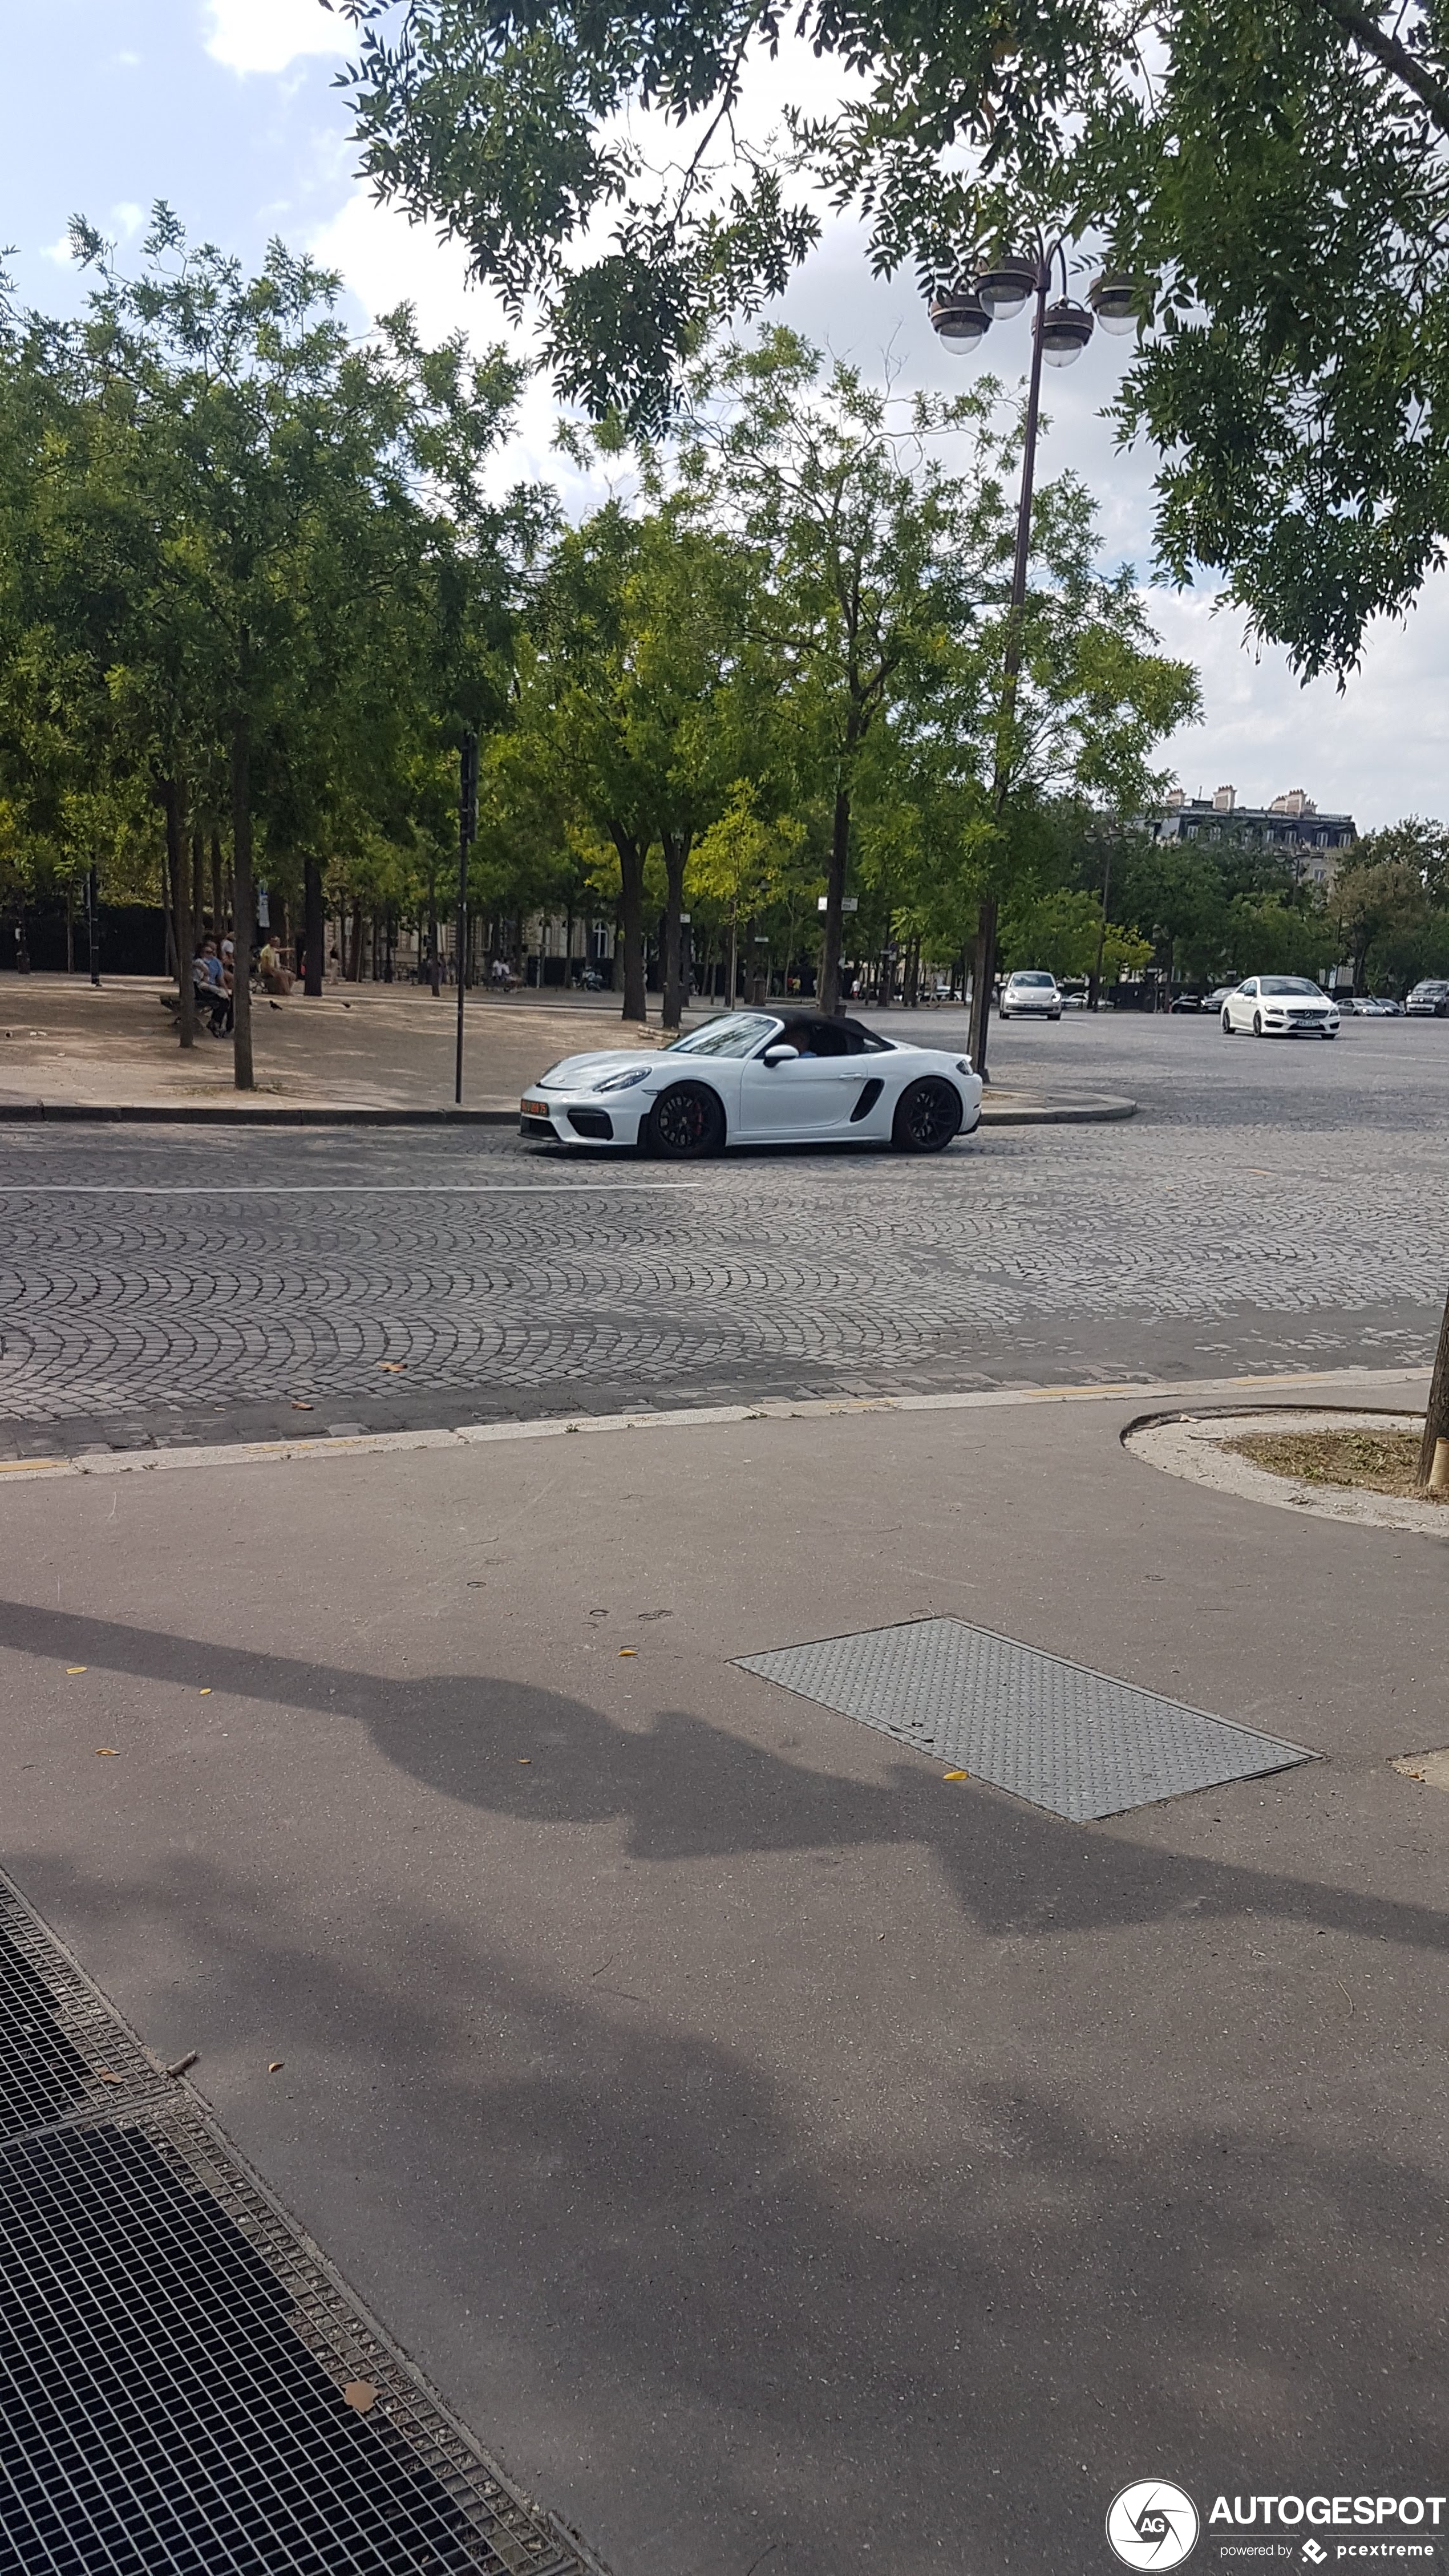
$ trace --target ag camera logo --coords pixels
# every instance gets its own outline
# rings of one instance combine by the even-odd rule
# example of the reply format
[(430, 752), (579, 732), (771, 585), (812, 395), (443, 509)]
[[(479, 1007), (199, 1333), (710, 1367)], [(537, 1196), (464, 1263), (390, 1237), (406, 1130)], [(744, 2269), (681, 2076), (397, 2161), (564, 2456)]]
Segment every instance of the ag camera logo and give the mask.
[(1180, 2488), (1162, 2480), (1143, 2480), (1127, 2486), (1113, 2499), (1105, 2525), (1109, 2544), (1118, 2560), (1129, 2568), (1141, 2570), (1173, 2570), (1188, 2558), (1199, 2536), (1199, 2515), (1190, 2497)]

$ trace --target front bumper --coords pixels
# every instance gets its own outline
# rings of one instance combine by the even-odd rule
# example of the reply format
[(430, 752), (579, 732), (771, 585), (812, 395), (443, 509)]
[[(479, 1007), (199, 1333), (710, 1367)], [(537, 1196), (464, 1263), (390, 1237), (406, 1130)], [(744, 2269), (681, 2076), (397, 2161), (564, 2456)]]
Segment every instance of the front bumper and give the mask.
[(520, 1107), (519, 1132), (524, 1139), (578, 1146), (634, 1147), (638, 1143), (641, 1112), (647, 1112), (648, 1102), (631, 1101), (627, 1095), (603, 1096), (583, 1092), (559, 1094), (537, 1092), (525, 1095)]

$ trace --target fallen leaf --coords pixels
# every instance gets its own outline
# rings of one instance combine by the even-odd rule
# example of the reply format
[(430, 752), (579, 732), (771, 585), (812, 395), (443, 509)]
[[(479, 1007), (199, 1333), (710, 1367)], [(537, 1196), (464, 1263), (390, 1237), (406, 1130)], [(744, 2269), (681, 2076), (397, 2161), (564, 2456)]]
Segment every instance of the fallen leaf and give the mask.
[(283, 2070), (285, 2061), (270, 2061), (267, 2070), (270, 2074)]
[(625, 1648), (618, 1650), (621, 1657), (635, 1657), (638, 1650), (630, 1649)]
[(212, 1690), (211, 1686), (202, 1686), (199, 1691), (199, 1695), (204, 1696), (212, 1695)]
[(379, 1370), (384, 1373), (405, 1373), (407, 1364), (394, 1362), (384, 1362), (376, 1364)]
[(367, 2414), (377, 2402), (378, 2390), (373, 2384), (365, 2380), (352, 2380), (344, 2386), (343, 2392), (344, 2401), (357, 2412)]
[(96, 1748), (97, 1756), (114, 1757), (119, 1756), (119, 1748), (102, 1747)]
[(68, 1675), (78, 1675), (87, 1672), (88, 1668), (83, 1666), (75, 1666), (65, 1668)]
[(971, 1775), (963, 1769), (953, 1769), (942, 1775), (944, 1781), (953, 1781), (965, 1779)]
[(97, 2072), (99, 2079), (109, 2084), (119, 2086), (123, 2084), (124, 2079), (107, 2068), (98, 2068)]
[(521, 1766), (528, 1767), (531, 1765), (531, 1757), (517, 1757)]
[(303, 1410), (310, 1410), (314, 1409), (313, 1404), (302, 1400), (292, 1399), (292, 1409)]

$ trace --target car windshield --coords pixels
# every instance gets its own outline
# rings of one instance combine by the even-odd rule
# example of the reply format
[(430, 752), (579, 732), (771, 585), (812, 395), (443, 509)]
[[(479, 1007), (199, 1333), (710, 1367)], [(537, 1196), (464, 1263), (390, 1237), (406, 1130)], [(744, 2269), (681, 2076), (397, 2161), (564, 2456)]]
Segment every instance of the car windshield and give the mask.
[(1052, 987), (1054, 980), (1051, 975), (1043, 972), (1020, 972), (1012, 975), (1010, 980), (1017, 985), (1036, 987)]
[(680, 1052), (712, 1057), (741, 1057), (749, 1054), (760, 1041), (781, 1025), (773, 1017), (757, 1013), (736, 1013), (722, 1016), (676, 1041), (667, 1052)]
[(1289, 977), (1270, 977), (1261, 978), (1260, 990), (1266, 996), (1308, 996), (1318, 1001), (1325, 998), (1320, 988), (1306, 979)]

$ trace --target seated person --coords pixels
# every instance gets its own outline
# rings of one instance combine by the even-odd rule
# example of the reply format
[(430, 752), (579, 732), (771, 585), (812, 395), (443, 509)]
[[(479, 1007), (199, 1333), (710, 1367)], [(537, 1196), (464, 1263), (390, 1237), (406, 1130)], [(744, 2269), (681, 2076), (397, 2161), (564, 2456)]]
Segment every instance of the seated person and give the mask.
[(203, 941), (194, 958), (192, 970), (198, 1008), (208, 1012), (213, 1033), (219, 1036), (231, 1028), (233, 1007), (232, 996), (227, 986), (215, 940), (209, 937)]
[(264, 989), (270, 994), (287, 995), (292, 988), (293, 979), (284, 964), (281, 950), (274, 935), (269, 931), (259, 954), (258, 970)]

